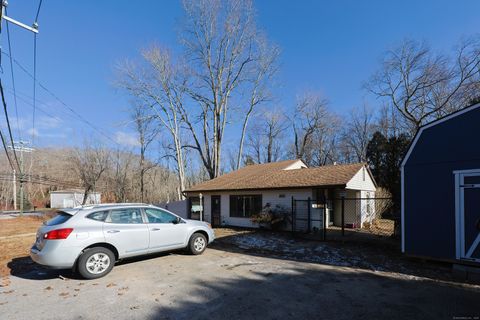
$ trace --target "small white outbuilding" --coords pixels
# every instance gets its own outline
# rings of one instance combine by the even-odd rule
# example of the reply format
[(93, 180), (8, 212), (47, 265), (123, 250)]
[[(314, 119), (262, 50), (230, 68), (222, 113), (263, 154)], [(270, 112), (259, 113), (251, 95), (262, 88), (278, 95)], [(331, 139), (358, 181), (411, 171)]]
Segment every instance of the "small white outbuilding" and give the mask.
[[(50, 208), (70, 208), (81, 205), (83, 202), (84, 194), (84, 190), (78, 189), (69, 189), (65, 190), (50, 191)], [(101, 204), (101, 193), (97, 192), (90, 192), (87, 196), (86, 204)]]

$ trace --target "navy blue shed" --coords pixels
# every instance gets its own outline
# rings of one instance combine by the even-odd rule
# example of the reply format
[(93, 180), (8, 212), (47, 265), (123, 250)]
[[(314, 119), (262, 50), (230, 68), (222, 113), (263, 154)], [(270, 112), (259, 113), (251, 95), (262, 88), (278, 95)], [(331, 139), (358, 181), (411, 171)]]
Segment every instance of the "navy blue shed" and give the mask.
[(437, 120), (420, 128), (413, 141), (401, 165), (402, 183), (402, 251), (408, 255), (454, 262), (480, 264), (480, 104), (476, 104)]

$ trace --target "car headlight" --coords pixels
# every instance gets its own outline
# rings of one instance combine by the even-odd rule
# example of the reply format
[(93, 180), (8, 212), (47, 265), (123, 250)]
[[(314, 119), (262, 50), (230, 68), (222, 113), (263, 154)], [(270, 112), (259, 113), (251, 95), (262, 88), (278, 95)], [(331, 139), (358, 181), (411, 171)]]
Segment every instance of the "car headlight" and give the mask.
[(208, 228), (213, 229), (210, 223), (206, 223), (208, 227)]

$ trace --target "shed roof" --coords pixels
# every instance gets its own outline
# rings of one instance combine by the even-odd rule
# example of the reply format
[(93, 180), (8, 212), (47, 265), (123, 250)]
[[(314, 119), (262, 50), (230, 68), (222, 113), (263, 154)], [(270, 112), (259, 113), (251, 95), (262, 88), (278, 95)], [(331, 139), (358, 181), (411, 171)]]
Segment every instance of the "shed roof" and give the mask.
[(360, 163), (340, 165), (332, 165), (310, 168), (288, 168), (297, 162), (304, 163), (299, 160), (288, 160), (284, 161), (265, 164), (250, 165), (208, 181), (198, 184), (185, 191), (188, 192), (215, 191), (240, 190), (274, 189), (289, 188), (299, 188), (329, 186), (342, 186), (347, 184), (353, 177), (366, 163)]
[[(62, 189), (64, 190), (60, 190), (50, 191), (50, 194), (66, 194), (79, 193), (84, 194), (85, 190), (79, 189)], [(99, 194), (99, 192), (94, 192), (92, 191), (88, 193), (91, 194)]]

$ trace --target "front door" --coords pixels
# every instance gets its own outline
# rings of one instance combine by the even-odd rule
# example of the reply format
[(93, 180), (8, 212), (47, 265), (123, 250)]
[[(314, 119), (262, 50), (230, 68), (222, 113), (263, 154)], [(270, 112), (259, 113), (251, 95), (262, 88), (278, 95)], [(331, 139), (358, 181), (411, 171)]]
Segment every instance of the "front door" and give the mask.
[(458, 222), (459, 226), (458, 230), (461, 236), (456, 238), (459, 240), (460, 258), (462, 259), (480, 262), (480, 172), (475, 172), (469, 173), (460, 174), (458, 179), (459, 213)]
[(211, 223), (213, 227), (217, 227), (221, 225), (221, 197), (219, 196), (211, 196)]

